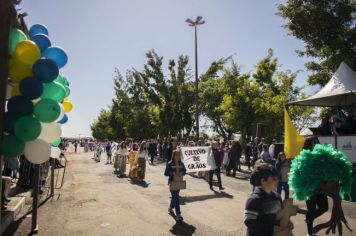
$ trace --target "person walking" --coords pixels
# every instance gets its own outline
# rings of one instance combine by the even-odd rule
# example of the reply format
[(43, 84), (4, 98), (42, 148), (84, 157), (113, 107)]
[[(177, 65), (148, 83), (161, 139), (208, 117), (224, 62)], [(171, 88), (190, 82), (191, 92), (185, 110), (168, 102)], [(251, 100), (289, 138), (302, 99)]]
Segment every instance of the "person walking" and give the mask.
[(146, 164), (146, 160), (148, 157), (148, 153), (146, 143), (144, 140), (140, 145), (140, 147), (137, 156), (137, 179), (142, 182), (145, 178)]
[(165, 158), (167, 162), (167, 163), (171, 160), (172, 156), (172, 152), (177, 149), (177, 139), (174, 137), (172, 137), (169, 144), (167, 146), (165, 150)]
[[(307, 225), (307, 230), (309, 235), (313, 235), (313, 223), (315, 219), (319, 217), (323, 214), (328, 211), (329, 205), (328, 207), (328, 202), (327, 195), (322, 193), (318, 194), (314, 194), (310, 199), (306, 201), (307, 211), (305, 220)], [(313, 136), (308, 138), (304, 141), (303, 149), (306, 150), (312, 151), (314, 149), (315, 145), (320, 143), (317, 137)]]
[(131, 178), (132, 179), (137, 178), (137, 162), (138, 162), (137, 158), (138, 148), (138, 144), (134, 143), (131, 150), (130, 151), (128, 156), (129, 168), (130, 166), (129, 174), (129, 178)]
[(111, 161), (112, 153), (112, 147), (110, 142), (108, 142), (105, 148), (105, 149), (107, 156), (107, 163), (105, 164), (112, 164), (112, 159)]
[(151, 161), (151, 165), (155, 164), (154, 163), (154, 159), (157, 155), (157, 143), (153, 140), (152, 139), (148, 146), (148, 154), (150, 157)]
[(77, 150), (78, 144), (76, 140), (74, 144), (75, 152), (76, 154)]
[(175, 211), (175, 217), (176, 221), (182, 221), (183, 219), (180, 208), (179, 195), (180, 190), (185, 188), (183, 178), (186, 172), (184, 165), (181, 160), (181, 152), (178, 150), (174, 150), (172, 154), (172, 160), (171, 160), (167, 163), (166, 168), (164, 174), (166, 176), (168, 176), (168, 184), (170, 188), (171, 195), (171, 199), (168, 211), (169, 214), (174, 215), (174, 213), (173, 208)]
[[(278, 227), (279, 222), (276, 217), (278, 212), (281, 208), (282, 203), (279, 195), (275, 191), (277, 184), (278, 180), (277, 176), (278, 174), (274, 167), (267, 163), (256, 163), (255, 169), (251, 176), (250, 183), (255, 187), (252, 193), (246, 201), (244, 215), (245, 213), (244, 222), (247, 227), (247, 236), (273, 236)], [(280, 234), (283, 235), (289, 235), (287, 234)]]
[(260, 138), (256, 137), (255, 138), (252, 145), (252, 158), (253, 156), (252, 163), (253, 168), (255, 164), (259, 157), (259, 153), (258, 149), (259, 139)]
[(284, 152), (280, 152), (277, 157), (276, 165), (276, 169), (278, 173), (278, 179), (279, 181), (277, 187), (277, 192), (281, 195), (283, 189), (285, 193), (285, 198), (283, 199), (288, 199), (289, 197), (289, 189), (288, 178), (288, 174), (290, 170), (290, 162), (287, 160), (285, 155)]
[(252, 149), (252, 145), (251, 141), (248, 141), (246, 145), (244, 150), (245, 158), (246, 163), (248, 167), (248, 170), (251, 170), (251, 163)]
[(124, 141), (122, 142), (121, 142), (119, 150), (120, 160), (120, 166), (119, 170), (120, 174), (120, 177), (123, 177), (125, 174), (126, 170), (126, 166), (128, 155), (129, 151), (128, 153), (127, 145), (125, 141)]
[(218, 181), (219, 190), (223, 190), (224, 189), (222, 186), (220, 170), (221, 166), (221, 156), (217, 142), (213, 142), (212, 145), (212, 154), (215, 161), (216, 167), (216, 169), (214, 170), (210, 170), (209, 173), (209, 185), (211, 190), (213, 190), (213, 184), (212, 184), (214, 172), (216, 174)]
[(233, 172), (233, 177), (237, 176), (236, 175), (236, 172), (237, 168), (240, 172), (241, 171), (241, 167), (240, 162), (242, 149), (240, 143), (237, 141), (233, 141), (232, 144), (229, 154), (229, 163), (227, 171), (227, 177), (228, 175), (229, 177), (231, 169)]

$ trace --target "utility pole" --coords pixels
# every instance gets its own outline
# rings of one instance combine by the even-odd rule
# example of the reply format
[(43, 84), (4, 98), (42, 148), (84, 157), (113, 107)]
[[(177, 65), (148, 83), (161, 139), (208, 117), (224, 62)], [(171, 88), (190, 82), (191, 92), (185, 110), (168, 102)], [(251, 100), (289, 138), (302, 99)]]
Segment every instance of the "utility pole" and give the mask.
[(197, 38), (197, 26), (205, 23), (201, 16), (197, 16), (196, 20), (194, 21), (189, 18), (187, 19), (186, 20), (189, 26), (194, 27), (195, 33), (195, 89), (196, 95), (195, 93), (196, 111), (195, 117), (196, 123), (196, 139), (198, 142), (199, 138), (199, 98), (198, 79), (198, 57)]

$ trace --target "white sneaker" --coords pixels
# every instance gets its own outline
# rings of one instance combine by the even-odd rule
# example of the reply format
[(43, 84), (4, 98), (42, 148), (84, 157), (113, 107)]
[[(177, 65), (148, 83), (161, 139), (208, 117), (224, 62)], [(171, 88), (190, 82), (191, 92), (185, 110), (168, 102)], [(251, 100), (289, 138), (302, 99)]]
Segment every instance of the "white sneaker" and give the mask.
[(176, 221), (182, 221), (183, 219), (183, 218), (180, 214), (176, 216)]

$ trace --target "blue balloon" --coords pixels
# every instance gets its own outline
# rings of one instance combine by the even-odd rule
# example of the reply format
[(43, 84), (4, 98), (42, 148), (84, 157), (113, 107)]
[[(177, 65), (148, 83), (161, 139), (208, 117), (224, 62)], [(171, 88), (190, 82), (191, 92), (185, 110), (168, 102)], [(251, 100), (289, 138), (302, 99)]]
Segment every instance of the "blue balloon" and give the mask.
[(56, 79), (59, 74), (59, 70), (57, 64), (51, 59), (42, 58), (38, 60), (37, 60), (33, 66), (32, 69), (33, 75), (38, 78), (38, 80), (42, 82), (43, 83), (49, 83)]
[(32, 25), (29, 32), (30, 38), (31, 38), (36, 35), (39, 34), (43, 34), (48, 36), (49, 34), (47, 29), (44, 25), (38, 24), (34, 24), (36, 25)]
[(33, 104), (31, 100), (23, 96), (14, 96), (8, 100), (7, 107), (7, 111), (13, 114), (17, 117), (19, 117), (25, 115), (31, 115), (33, 112)]
[(42, 84), (37, 78), (33, 77), (27, 77), (21, 81), (19, 86), (21, 94), (25, 97), (31, 100), (38, 98), (42, 95), (43, 90), (43, 86)]
[(42, 54), (43, 57), (51, 59), (57, 64), (58, 68), (61, 68), (65, 66), (68, 60), (68, 58), (65, 51), (61, 48), (56, 46), (52, 46), (52, 47), (47, 48)]
[(4, 115), (4, 132), (9, 134), (13, 134), (14, 132), (14, 127), (17, 117), (12, 113), (6, 112)]
[(31, 40), (35, 42), (38, 47), (39, 47), (41, 52), (45, 51), (47, 48), (51, 46), (51, 42), (48, 36), (44, 34), (37, 34), (32, 37), (31, 36)]
[(67, 122), (68, 121), (68, 117), (65, 113), (63, 117), (60, 121), (58, 121), (59, 124), (63, 124)]

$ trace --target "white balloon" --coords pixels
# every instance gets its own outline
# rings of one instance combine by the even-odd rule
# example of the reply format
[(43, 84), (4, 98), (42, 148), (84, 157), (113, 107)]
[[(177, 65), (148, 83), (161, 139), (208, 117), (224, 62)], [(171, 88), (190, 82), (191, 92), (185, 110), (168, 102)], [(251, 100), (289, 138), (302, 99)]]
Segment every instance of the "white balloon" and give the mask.
[(46, 123), (42, 123), (41, 121), (41, 132), (38, 138), (36, 139), (40, 139), (45, 141), (49, 143), (51, 143), (55, 141), (60, 138), (61, 134), (62, 134), (61, 125), (56, 122)]
[(61, 150), (57, 147), (51, 147), (51, 150), (50, 157), (55, 158), (59, 158), (61, 153)]
[(60, 107), (60, 113), (59, 117), (54, 121), (57, 122), (61, 120), (62, 120), (63, 116), (64, 118), (65, 113), (63, 105), (60, 103), (58, 103)]
[(28, 161), (29, 161), (34, 164), (41, 164), (45, 162), (50, 159), (49, 158), (51, 153), (51, 148), (50, 144), (42, 140), (38, 139), (35, 139), (37, 140), (26, 142), (26, 143), (24, 151), (24, 154)]

